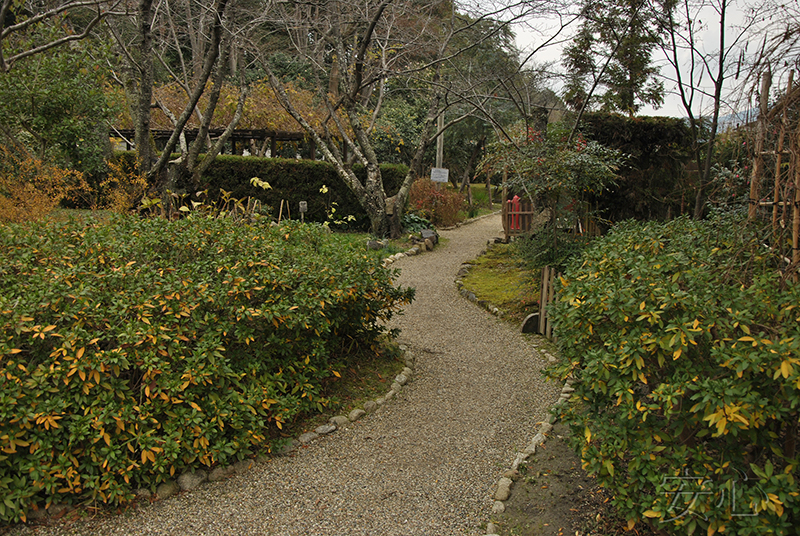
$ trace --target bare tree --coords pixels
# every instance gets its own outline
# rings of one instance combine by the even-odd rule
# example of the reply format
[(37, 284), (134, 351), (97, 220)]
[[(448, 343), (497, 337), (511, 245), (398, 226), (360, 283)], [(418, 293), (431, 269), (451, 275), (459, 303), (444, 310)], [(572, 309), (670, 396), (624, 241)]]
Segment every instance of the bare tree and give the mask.
[[(120, 4), (121, 0), (110, 1), (104, 0), (71, 0), (52, 2), (21, 2), (10, 0), (3, 0), (0, 4), (0, 62), (0, 74), (10, 70), (15, 62), (73, 41), (85, 39), (107, 15)], [(12, 40), (14, 36), (28, 31), (40, 24), (61, 19), (68, 23), (63, 34), (55, 37), (51, 40), (28, 49), (16, 52), (8, 56), (4, 56), (5, 42)]]
[[(314, 125), (298, 111), (280, 79), (273, 71), (270, 59), (277, 48), (269, 38), (256, 43), (264, 67), (282, 105), (300, 124), (357, 198), (369, 216), (373, 234), (398, 236), (402, 228), (400, 220), (413, 181), (421, 174), (424, 155), (436, 138), (461, 119), (479, 111), (475, 105), (481, 103), (488, 111), (487, 100), (496, 96), (485, 94), (486, 86), (480, 89), (465, 87), (453, 69), (459, 56), (496, 35), (514, 21), (529, 16), (536, 7), (550, 4), (522, 2), (472, 10), (462, 4), (456, 12), (453, 2), (441, 1), (422, 3), (405, 0), (370, 0), (356, 4), (340, 0), (323, 2), (282, 2), (275, 5), (268, 19), (270, 27), (286, 38), (280, 41), (280, 48), (288, 42), (314, 69), (318, 100), (329, 114), (321, 125)], [(412, 79), (420, 86), (424, 85), (428, 105), (410, 161), (409, 172), (396, 194), (385, 191), (378, 160), (370, 136), (380, 114), (389, 80)], [(438, 128), (437, 120), (446, 110), (467, 104), (466, 109), (459, 112)], [(366, 179), (361, 181), (353, 171), (353, 163), (362, 163), (366, 169)]]
[[(247, 92), (242, 69), (240, 79), (242, 83), (236, 111), (222, 136), (212, 142), (208, 135), (224, 81), (235, 65), (228, 61), (238, 31), (235, 0), (187, 0), (171, 3), (165, 1), (139, 0), (134, 13), (121, 13), (108, 25), (120, 49), (124, 67), (121, 81), (125, 86), (129, 101), (136, 104), (129, 107), (134, 120), (138, 164), (140, 171), (151, 177), (161, 177), (158, 182), (162, 189), (173, 189), (182, 179), (197, 184), (201, 175), (212, 162), (232, 133), (242, 114)], [(173, 132), (157, 159), (150, 137), (152, 108), (159, 108), (172, 122)], [(155, 71), (160, 73), (160, 81), (177, 84), (185, 94), (185, 103), (178, 113), (154, 97)], [(200, 132), (191, 145), (186, 143), (184, 132), (194, 116)], [(171, 154), (178, 147), (181, 153), (180, 158), (170, 163)], [(204, 110), (198, 105), (205, 94), (207, 98)], [(167, 176), (162, 173), (170, 164)], [(199, 158), (205, 148), (205, 158)]]
[[(700, 172), (695, 193), (694, 216), (697, 220), (703, 217), (706, 197), (705, 188), (710, 183), (715, 141), (719, 125), (720, 113), (725, 102), (726, 90), (726, 82), (731, 78), (738, 59), (742, 57), (747, 38), (761, 12), (761, 8), (751, 8), (745, 11), (742, 20), (732, 23), (730, 17), (737, 0), (703, 0), (699, 1), (683, 0), (674, 10), (667, 13), (668, 40), (663, 43), (662, 49), (675, 74), (674, 81), (683, 106), (687, 114), (692, 134), (692, 147)], [(708, 50), (699, 41), (699, 33), (703, 28), (701, 21), (704, 17), (707, 24), (716, 26), (718, 33), (718, 42)], [(703, 132), (703, 114), (708, 111), (700, 108), (704, 100), (711, 100), (709, 129), (707, 133)]]

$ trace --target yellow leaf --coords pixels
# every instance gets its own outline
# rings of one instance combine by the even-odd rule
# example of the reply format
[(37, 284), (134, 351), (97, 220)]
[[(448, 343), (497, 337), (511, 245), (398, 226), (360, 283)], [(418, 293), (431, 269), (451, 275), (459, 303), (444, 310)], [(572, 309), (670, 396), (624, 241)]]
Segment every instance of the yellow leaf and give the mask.
[(587, 426), (585, 429), (585, 435), (584, 433), (587, 443), (590, 442), (591, 442), (591, 437), (592, 435), (590, 430)]
[(12, 349), (10, 352), (10, 354), (16, 354), (22, 352), (22, 350), (20, 349)]
[(341, 378), (340, 372), (339, 374), (336, 370), (332, 371), (333, 375), (338, 378)]
[(636, 523), (636, 520), (634, 519), (629, 519), (627, 522), (627, 530), (629, 531), (633, 530), (634, 527)]
[(740, 326), (743, 331), (750, 336), (751, 332), (748, 326), (741, 324)]
[(200, 406), (194, 402), (189, 402), (190, 406), (199, 412), (202, 412), (202, 410)]
[(673, 360), (677, 360), (681, 355), (682, 353), (682, 349), (680, 348), (674, 352), (673, 355)]
[(782, 362), (780, 367), (781, 373), (784, 378), (788, 378), (792, 371), (792, 367), (791, 363), (787, 360)]
[[(653, 518), (657, 518), (661, 517), (661, 513), (653, 510), (648, 510), (643, 513), (644, 517)], [(630, 526), (630, 520), (629, 522), (629, 528)]]

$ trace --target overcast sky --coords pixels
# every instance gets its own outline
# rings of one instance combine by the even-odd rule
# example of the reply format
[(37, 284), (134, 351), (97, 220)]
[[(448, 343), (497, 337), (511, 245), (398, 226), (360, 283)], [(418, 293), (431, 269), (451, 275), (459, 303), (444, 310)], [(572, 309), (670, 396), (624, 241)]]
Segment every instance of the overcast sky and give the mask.
[[(662, 51), (655, 51), (652, 56), (655, 63), (662, 66), (663, 79), (666, 92), (664, 105), (656, 110), (648, 106), (640, 111), (640, 115), (657, 115), (677, 117), (685, 117), (686, 113), (676, 92), (676, 84), (670, 80), (675, 78), (673, 67), (665, 61)], [(552, 37), (558, 29), (558, 24), (553, 20), (542, 19), (529, 22), (527, 26), (519, 25), (515, 28), (518, 47), (523, 51), (523, 56)], [(719, 49), (719, 15), (710, 7), (698, 13), (695, 22), (704, 26), (697, 39), (698, 45), (703, 51), (712, 52)], [(554, 45), (544, 48), (534, 56), (533, 61), (538, 64), (552, 61), (556, 62), (554, 68), (561, 71), (561, 53), (564, 44), (579, 26), (576, 21), (554, 41)], [(726, 42), (729, 44), (740, 32), (737, 28), (743, 19), (742, 11), (738, 6), (743, 5), (743, 1), (732, 0), (727, 20)], [(693, 108), (695, 113), (710, 113), (709, 109), (712, 104), (712, 99), (708, 97), (702, 99), (698, 97)], [(726, 86), (729, 92), (739, 82), (731, 77), (727, 79)], [(709, 77), (705, 74), (700, 85), (710, 91)], [(734, 111), (729, 107), (723, 107), (720, 114), (725, 115)], [(737, 104), (740, 110), (747, 109), (748, 104)], [(739, 53), (733, 53), (730, 61), (734, 63)], [(560, 93), (560, 86), (556, 84), (553, 89)]]

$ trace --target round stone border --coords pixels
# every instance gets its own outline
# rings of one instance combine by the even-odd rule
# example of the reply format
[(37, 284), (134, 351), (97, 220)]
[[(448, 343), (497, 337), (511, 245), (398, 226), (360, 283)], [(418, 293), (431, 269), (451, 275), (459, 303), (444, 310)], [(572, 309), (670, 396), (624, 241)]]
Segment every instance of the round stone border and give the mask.
[[(510, 497), (513, 484), (519, 476), (518, 468), (536, 453), (537, 448), (544, 443), (547, 435), (552, 429), (556, 421), (555, 412), (551, 412), (548, 422), (541, 423), (527, 447), (518, 453), (511, 466), (498, 481), (495, 487), (494, 502), (491, 511), (493, 515), (500, 514), (505, 511), (505, 503)], [(571, 377), (566, 382), (558, 399), (553, 406), (554, 409), (568, 401), (574, 391), (572, 385), (574, 381)], [(499, 536), (498, 527), (492, 522), (488, 522), (486, 536)], [(556, 358), (544, 351), (540, 352), (546, 356), (550, 363), (555, 362)]]
[[(537, 448), (544, 443), (547, 435), (552, 429), (556, 419), (552, 411), (548, 421), (541, 423), (527, 447), (518, 453), (510, 468), (506, 470), (494, 487), (493, 504), (491, 512), (494, 515), (503, 513), (505, 509), (505, 503), (510, 497), (513, 484), (519, 475), (518, 467), (535, 454)], [(474, 293), (464, 288), (462, 278), (466, 276), (472, 264), (464, 263), (458, 273), (455, 282), (457, 289), (462, 296), (498, 317), (502, 317), (502, 311), (488, 301), (478, 299)], [(554, 408), (567, 402), (574, 391), (572, 385), (574, 380), (570, 378), (566, 382), (558, 399), (554, 404)], [(499, 536), (498, 528), (491, 520), (487, 525), (486, 536)], [(543, 355), (550, 364), (558, 360), (543, 349), (538, 352)], [(490, 240), (487, 244), (487, 249), (497, 242)], [(484, 255), (487, 250), (483, 250), (478, 256)]]

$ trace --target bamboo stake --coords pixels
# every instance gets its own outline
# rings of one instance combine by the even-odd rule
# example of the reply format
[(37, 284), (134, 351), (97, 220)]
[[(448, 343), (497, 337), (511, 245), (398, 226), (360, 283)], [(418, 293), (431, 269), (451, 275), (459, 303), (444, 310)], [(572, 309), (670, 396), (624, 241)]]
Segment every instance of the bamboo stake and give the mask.
[(781, 170), (785, 136), (787, 121), (788, 107), (788, 97), (791, 93), (792, 89), (794, 71), (790, 71), (785, 101), (782, 115), (781, 124), (776, 152), (775, 180), (774, 191), (774, 201), (772, 219), (773, 230), (777, 231), (778, 225), (778, 205), (780, 201), (781, 185), (781, 179), (782, 175)]
[(763, 172), (764, 163), (762, 154), (766, 130), (766, 124), (768, 109), (768, 103), (769, 91), (771, 83), (771, 71), (768, 69), (762, 76), (761, 92), (760, 97), (760, 110), (757, 128), (757, 135), (755, 145), (755, 151), (751, 179), (749, 199), (748, 220), (753, 221), (756, 217), (757, 213), (760, 187), (760, 182)]
[(545, 323), (547, 307), (546, 308), (547, 298), (547, 283), (549, 279), (549, 267), (546, 266), (542, 268), (541, 279), (541, 285), (539, 305), (539, 328), (538, 330), (540, 334), (545, 334), (546, 323)]
[(800, 166), (797, 165), (800, 157), (800, 125), (799, 123), (795, 133), (794, 152), (794, 157), (792, 161), (793, 170), (794, 174), (794, 195), (793, 218), (792, 243), (793, 250), (792, 261), (795, 267), (794, 282), (798, 283), (798, 276), (797, 267), (800, 262)]

